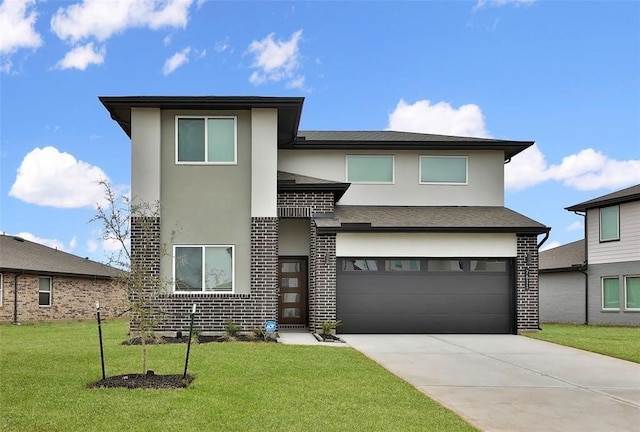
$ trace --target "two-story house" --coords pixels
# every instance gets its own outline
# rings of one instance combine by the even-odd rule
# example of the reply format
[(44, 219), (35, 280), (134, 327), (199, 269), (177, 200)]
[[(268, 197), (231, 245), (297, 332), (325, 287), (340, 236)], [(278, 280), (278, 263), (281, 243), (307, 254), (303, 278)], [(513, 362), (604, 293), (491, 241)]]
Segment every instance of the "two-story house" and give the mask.
[[(132, 221), (132, 259), (149, 264), (149, 275), (158, 274), (171, 281), (171, 287), (158, 301), (170, 312), (157, 327), (157, 331), (184, 330), (193, 303), (198, 304), (196, 327), (203, 331), (220, 331), (229, 319), (247, 331), (275, 319), (281, 327), (319, 328), (323, 321), (341, 320), (340, 333), (511, 333), (538, 328), (538, 236), (550, 232), (548, 227), (504, 207), (504, 165), (533, 142), (455, 137), (401, 132), (298, 131), (304, 98), (290, 97), (100, 97), (101, 102), (132, 141), (131, 195), (142, 202), (161, 202), (161, 213), (150, 225)], [(171, 240), (171, 256), (159, 256), (157, 245)]]
[(557, 322), (575, 322), (595, 324), (630, 325), (640, 325), (640, 184), (565, 208), (585, 218), (585, 239), (542, 252), (540, 258), (541, 316), (544, 321)]

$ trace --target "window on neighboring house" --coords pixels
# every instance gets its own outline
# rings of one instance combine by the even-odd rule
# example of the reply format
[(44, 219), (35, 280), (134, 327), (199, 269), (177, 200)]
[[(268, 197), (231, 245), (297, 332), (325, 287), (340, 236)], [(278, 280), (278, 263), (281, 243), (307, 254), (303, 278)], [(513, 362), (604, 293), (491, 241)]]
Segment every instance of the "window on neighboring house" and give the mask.
[(619, 310), (620, 306), (620, 294), (619, 277), (609, 277), (607, 278), (602, 278), (602, 308), (605, 310)]
[(390, 155), (346, 155), (346, 177), (348, 182), (359, 183), (388, 184), (394, 183), (394, 156)]
[(176, 117), (176, 162), (182, 164), (235, 164), (237, 152), (236, 135), (236, 117)]
[(420, 184), (467, 184), (468, 170), (467, 171), (468, 160), (467, 156), (420, 156)]
[(625, 308), (629, 310), (640, 310), (640, 276), (625, 276)]
[(600, 209), (600, 241), (604, 241), (619, 240), (619, 206), (611, 206), (609, 207), (605, 207)]
[(230, 293), (234, 291), (234, 246), (228, 245), (209, 245), (205, 246), (174, 246), (174, 292), (203, 292), (214, 293), (219, 292)]
[(42, 275), (39, 279), (39, 306), (51, 306), (52, 302), (52, 277), (43, 277)]

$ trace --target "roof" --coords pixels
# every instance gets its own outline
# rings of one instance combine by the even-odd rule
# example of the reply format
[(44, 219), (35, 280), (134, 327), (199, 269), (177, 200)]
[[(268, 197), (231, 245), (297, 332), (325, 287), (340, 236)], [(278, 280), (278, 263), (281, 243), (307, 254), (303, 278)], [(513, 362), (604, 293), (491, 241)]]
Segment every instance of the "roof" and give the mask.
[(344, 194), (349, 187), (351, 183), (345, 183), (328, 180), (280, 171), (277, 172), (278, 188), (278, 192), (330, 192), (334, 193), (334, 201), (337, 202)]
[(603, 207), (611, 205), (640, 200), (640, 184), (605, 195), (565, 208), (567, 211), (585, 211), (589, 209)]
[(502, 150), (506, 161), (535, 143), (531, 141), (515, 141), (484, 138), (463, 137), (431, 134), (391, 131), (299, 131), (295, 142), (289, 147), (299, 149), (370, 149), (393, 150), (401, 149), (408, 150)]
[(583, 239), (557, 247), (539, 252), (539, 272), (577, 271), (585, 262), (585, 241)]
[(98, 98), (109, 112), (112, 119), (116, 121), (128, 136), (131, 137), (131, 108), (158, 108), (163, 110), (172, 109), (214, 110), (223, 110), (261, 108), (276, 108), (278, 112), (278, 144), (281, 145), (293, 142), (297, 133), (304, 100), (304, 97), (273, 97), (251, 96), (103, 96)]
[(395, 206), (336, 206), (333, 214), (323, 215), (317, 215), (315, 219), (319, 232), (347, 232), (370, 231), (403, 232), (411, 231), (428, 232), (489, 232), (542, 234), (548, 232), (550, 228), (523, 215), (504, 207), (427, 206), (419, 207)]
[(100, 278), (110, 278), (117, 272), (115, 268), (46, 246), (17, 237), (5, 235), (0, 235), (0, 271), (7, 272), (17, 272), (66, 275), (71, 276), (86, 276)]

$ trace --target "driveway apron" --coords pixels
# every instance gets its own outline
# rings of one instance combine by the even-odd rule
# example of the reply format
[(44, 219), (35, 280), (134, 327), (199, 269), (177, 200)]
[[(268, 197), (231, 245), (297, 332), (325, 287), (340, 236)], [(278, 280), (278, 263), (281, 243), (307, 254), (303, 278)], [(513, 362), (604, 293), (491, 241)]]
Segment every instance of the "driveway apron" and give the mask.
[(348, 344), (464, 418), (473, 425), (485, 431), (549, 431), (569, 432), (640, 431), (640, 364), (630, 362), (516, 335), (339, 335)]

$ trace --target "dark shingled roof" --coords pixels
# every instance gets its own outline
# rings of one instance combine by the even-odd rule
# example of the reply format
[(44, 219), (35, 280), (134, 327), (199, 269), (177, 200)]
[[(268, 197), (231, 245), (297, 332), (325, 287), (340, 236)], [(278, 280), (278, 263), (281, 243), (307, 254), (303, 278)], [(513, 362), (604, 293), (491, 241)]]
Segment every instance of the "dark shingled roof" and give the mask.
[(504, 207), (497, 207), (431, 206), (417, 207), (395, 206), (336, 206), (333, 215), (316, 215), (315, 220), (319, 231), (330, 232), (379, 231), (399, 232), (404, 231), (440, 232), (504, 232), (541, 234), (548, 232), (550, 228), (525, 216)]
[(277, 172), (278, 188), (278, 192), (284, 192), (288, 191), (297, 192), (330, 192), (334, 193), (334, 201), (337, 202), (344, 194), (349, 187), (351, 183), (344, 183), (296, 174), (280, 171)]
[(579, 240), (574, 242), (540, 252), (539, 259), (539, 268), (540, 272), (576, 271), (585, 261), (585, 240)]
[(0, 271), (7, 272), (19, 272), (79, 276), (87, 276), (99, 278), (110, 278), (118, 272), (115, 268), (46, 246), (17, 237), (5, 235), (0, 235)]
[(616, 204), (640, 200), (640, 184), (605, 195), (565, 208), (567, 211), (586, 211), (587, 209), (603, 207)]
[(399, 149), (430, 150), (502, 150), (505, 154), (505, 160), (509, 159), (532, 145), (533, 141), (517, 141), (483, 138), (463, 137), (394, 131), (299, 131), (296, 139), (291, 148), (304, 149), (368, 149), (395, 150)]

